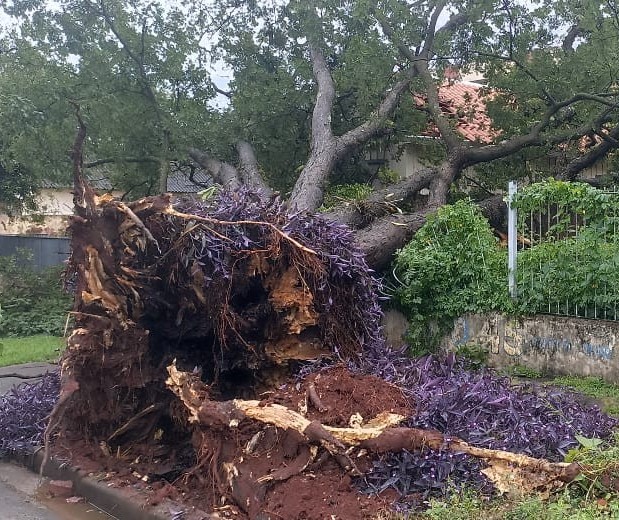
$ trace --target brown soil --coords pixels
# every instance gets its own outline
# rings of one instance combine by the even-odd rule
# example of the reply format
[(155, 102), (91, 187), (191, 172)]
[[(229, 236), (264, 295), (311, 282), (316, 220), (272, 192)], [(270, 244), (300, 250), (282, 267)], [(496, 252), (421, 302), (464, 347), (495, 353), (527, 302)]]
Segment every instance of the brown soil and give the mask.
[[(252, 421), (243, 421), (238, 428), (225, 429), (227, 438), (222, 438), (221, 431), (196, 430), (193, 439), (185, 439), (184, 445), (177, 439), (168, 439), (167, 445), (154, 439), (144, 442), (138, 442), (124, 451), (115, 451), (100, 439), (91, 441), (73, 440), (67, 432), (55, 442), (54, 455), (70, 460), (71, 464), (104, 480), (114, 487), (129, 487), (146, 490), (150, 506), (167, 499), (177, 500), (203, 511), (216, 512), (223, 518), (314, 519), (335, 518), (339, 520), (371, 518), (389, 507), (395, 497), (391, 494), (380, 496), (366, 496), (357, 491), (350, 476), (330, 457), (319, 451), (306, 468), (302, 470), (310, 459), (310, 449), (297, 432), (281, 430)], [(336, 366), (311, 375), (299, 382), (293, 380), (265, 396), (265, 403), (279, 403), (302, 412), (310, 419), (332, 426), (349, 426), (352, 415), (359, 421), (366, 422), (385, 410), (409, 416), (414, 412), (400, 389), (376, 377), (351, 373), (344, 367)], [(232, 463), (237, 469), (235, 496), (228, 496), (229, 487), (220, 469)], [(362, 471), (368, 470), (372, 463), (367, 456), (353, 456), (355, 464)], [(310, 384), (314, 387), (321, 409), (307, 397)], [(161, 431), (156, 437), (165, 441), (167, 432)]]

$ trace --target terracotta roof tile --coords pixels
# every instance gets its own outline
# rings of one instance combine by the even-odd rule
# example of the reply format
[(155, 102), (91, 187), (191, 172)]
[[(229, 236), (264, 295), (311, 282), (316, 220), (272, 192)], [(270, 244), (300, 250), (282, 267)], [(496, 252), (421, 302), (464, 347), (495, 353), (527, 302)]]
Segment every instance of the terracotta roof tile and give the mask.
[[(456, 121), (455, 125), (457, 132), (469, 141), (484, 144), (490, 144), (501, 132), (492, 127), (492, 122), (488, 115), (485, 100), (489, 96), (482, 91), (483, 87), (474, 83), (454, 82), (447, 82), (439, 87), (439, 103), (442, 111), (451, 119)], [(435, 137), (439, 137), (439, 132), (435, 125), (431, 124), (423, 135)], [(422, 106), (425, 102), (425, 97), (415, 94), (414, 98), (418, 106)]]

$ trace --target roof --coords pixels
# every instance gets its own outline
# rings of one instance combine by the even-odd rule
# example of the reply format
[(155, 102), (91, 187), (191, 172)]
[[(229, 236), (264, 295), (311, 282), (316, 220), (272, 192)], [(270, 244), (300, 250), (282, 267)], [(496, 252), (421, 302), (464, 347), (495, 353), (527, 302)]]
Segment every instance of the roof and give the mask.
[(178, 169), (170, 173), (167, 180), (167, 192), (174, 193), (196, 193), (213, 185), (214, 183), (212, 177), (204, 170), (196, 169), (191, 176), (191, 170), (185, 168), (181, 169)]
[[(210, 175), (203, 170), (196, 169), (192, 177), (189, 169), (183, 168), (181, 169), (173, 169), (167, 180), (167, 191), (171, 193), (196, 193), (214, 184)], [(94, 189), (100, 191), (111, 191), (115, 188), (108, 177), (103, 175), (87, 175), (87, 180)], [(67, 189), (72, 189), (72, 183), (47, 179), (43, 179), (40, 184), (40, 188), (45, 189), (56, 189), (60, 190)]]
[[(109, 191), (114, 189), (109, 179), (104, 176), (88, 176), (87, 174), (86, 178), (89, 184), (96, 190)], [(48, 179), (43, 179), (41, 182), (39, 187), (43, 189), (58, 189), (73, 188), (73, 182), (56, 181)]]
[[(490, 118), (487, 113), (486, 100), (492, 95), (487, 93), (482, 85), (471, 82), (465, 82), (447, 81), (440, 86), (438, 91), (440, 108), (451, 120), (455, 120), (455, 130), (468, 141), (484, 144), (489, 144), (500, 134), (500, 130), (494, 129)], [(440, 137), (438, 129), (432, 123), (422, 135), (430, 137)], [(425, 97), (416, 93), (414, 97), (417, 106), (425, 105)]]

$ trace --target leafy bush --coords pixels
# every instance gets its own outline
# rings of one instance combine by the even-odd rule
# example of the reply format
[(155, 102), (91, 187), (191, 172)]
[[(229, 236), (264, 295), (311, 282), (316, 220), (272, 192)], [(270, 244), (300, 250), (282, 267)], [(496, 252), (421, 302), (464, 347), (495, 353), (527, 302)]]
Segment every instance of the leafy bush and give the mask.
[(603, 190), (597, 189), (586, 183), (568, 182), (549, 179), (548, 180), (530, 185), (525, 188), (517, 194), (513, 202), (518, 211), (520, 228), (527, 227), (531, 212), (548, 212), (550, 217), (547, 235), (556, 237), (567, 231), (575, 222), (576, 217), (580, 223), (586, 221), (589, 226), (602, 225), (608, 221), (608, 215), (617, 215), (619, 197), (615, 194)]
[(597, 189), (585, 184), (550, 180), (528, 186), (518, 194), (514, 203), (519, 213), (519, 226), (534, 242), (532, 247), (520, 251), (518, 261), (518, 280), (519, 296), (517, 306), (519, 312), (531, 314), (541, 312), (615, 318), (619, 294), (616, 289), (619, 283), (619, 244), (617, 232), (619, 225), (619, 198), (617, 194)]
[(24, 336), (38, 334), (62, 336), (67, 314), (71, 304), (71, 298), (63, 291), (62, 274), (62, 266), (54, 267), (41, 271), (35, 271), (30, 268), (27, 255), (21, 252), (14, 256), (0, 258), (0, 336)]
[(454, 319), (467, 312), (482, 312), (494, 309), (503, 309), (508, 306), (506, 252), (500, 249), (488, 223), (475, 205), (467, 201), (459, 201), (453, 205), (444, 206), (435, 214), (430, 216), (411, 242), (396, 254), (395, 273), (400, 285), (396, 292), (396, 297), (411, 323), (409, 342), (414, 352), (420, 354), (431, 352), (440, 339), (453, 324)]
[(577, 236), (559, 241), (543, 242), (520, 252), (518, 258), (518, 283), (519, 291), (517, 303), (518, 311), (527, 314), (550, 312), (569, 314), (571, 309), (577, 306), (582, 314), (587, 309), (591, 316), (604, 317), (614, 317), (619, 299), (619, 244), (605, 240), (598, 230), (590, 228), (582, 228)]

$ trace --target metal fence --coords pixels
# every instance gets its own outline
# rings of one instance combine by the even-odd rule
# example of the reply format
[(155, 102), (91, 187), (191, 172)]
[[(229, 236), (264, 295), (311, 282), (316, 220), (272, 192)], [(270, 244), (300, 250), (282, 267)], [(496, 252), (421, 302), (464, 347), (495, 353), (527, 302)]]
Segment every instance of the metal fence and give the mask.
[[(613, 278), (608, 273), (617, 272), (619, 280), (619, 212), (614, 209), (619, 207), (619, 190), (615, 188), (603, 191), (605, 196), (617, 198), (617, 204), (612, 204), (613, 209), (600, 220), (596, 220), (594, 230), (586, 215), (558, 203), (548, 202), (545, 208), (518, 215), (511, 203), (517, 192), (515, 183), (510, 183), (508, 201), (509, 212), (508, 225), (508, 266), (510, 295), (517, 300), (524, 292), (528, 295), (535, 292), (535, 312), (592, 319), (619, 320), (619, 283), (611, 283)], [(532, 247), (546, 247), (545, 254), (527, 256), (528, 263), (522, 261)], [(570, 264), (574, 266), (586, 265), (587, 269), (570, 271)], [(563, 290), (565, 286), (570, 286), (570, 291)], [(562, 242), (566, 247), (556, 247)], [(572, 297), (564, 296), (571, 291)], [(540, 261), (531, 262), (531, 257)], [(552, 257), (553, 253), (562, 258)]]
[(70, 239), (66, 237), (53, 237), (45, 235), (0, 235), (0, 256), (9, 256), (18, 254), (25, 251), (27, 254), (19, 256), (29, 263), (33, 269), (40, 270), (52, 266), (64, 263), (69, 257), (70, 253)]

